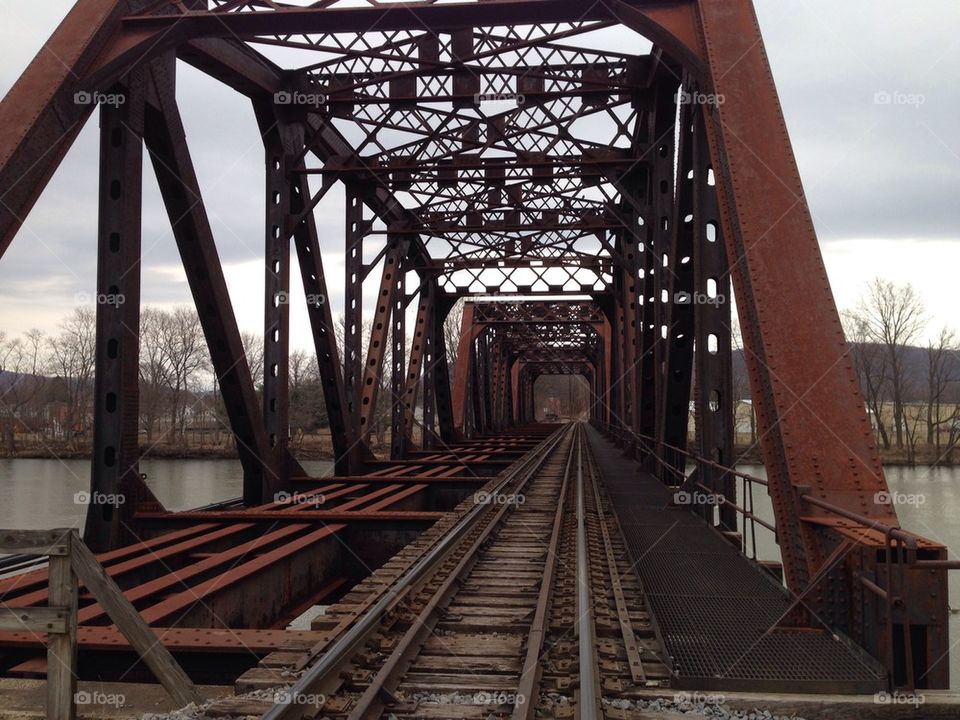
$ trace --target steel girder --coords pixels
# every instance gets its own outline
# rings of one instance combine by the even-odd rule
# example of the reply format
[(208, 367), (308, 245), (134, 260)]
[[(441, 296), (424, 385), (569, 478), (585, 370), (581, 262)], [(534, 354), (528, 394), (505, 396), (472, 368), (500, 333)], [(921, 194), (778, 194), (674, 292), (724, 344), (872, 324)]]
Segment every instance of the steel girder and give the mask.
[[(456, 389), (453, 405), (453, 424), (461, 438), (493, 431), (531, 420), (532, 382), (539, 374), (565, 374), (582, 375), (588, 379), (592, 390), (591, 407), (600, 406), (600, 391), (594, 379), (600, 377), (609, 351), (603, 339), (608, 335), (608, 322), (597, 302), (571, 301), (478, 302), (469, 300), (464, 307), (455, 375)], [(479, 387), (485, 390), (477, 395), (470, 390)]]

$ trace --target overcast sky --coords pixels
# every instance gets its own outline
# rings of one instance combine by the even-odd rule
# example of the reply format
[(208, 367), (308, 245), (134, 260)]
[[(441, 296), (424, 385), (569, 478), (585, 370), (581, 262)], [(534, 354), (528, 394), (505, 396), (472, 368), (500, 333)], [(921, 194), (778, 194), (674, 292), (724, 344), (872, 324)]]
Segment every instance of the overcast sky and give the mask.
[[(927, 0), (909, 4), (896, 0), (756, 0), (761, 26), (835, 295), (841, 308), (853, 306), (871, 277), (880, 276), (919, 287), (931, 318), (931, 336), (945, 323), (960, 329), (954, 296), (960, 264), (960, 47), (960, 4), (955, 0)], [(262, 328), (262, 149), (249, 102), (181, 63), (177, 89), (191, 147), (241, 327), (255, 332)], [(95, 273), (97, 130), (95, 117), (87, 125), (0, 264), (0, 330), (15, 334), (35, 326), (53, 332), (59, 319), (73, 308), (77, 295), (92, 292)], [(143, 301), (159, 305), (189, 301), (189, 294), (151, 171), (144, 174)], [(7, 91), (69, 8), (71, 0), (45, 0), (30, 7), (6, 2), (0, 8), (0, 96)], [(336, 311), (342, 295), (342, 194), (332, 192), (317, 211)], [(293, 302), (294, 344), (308, 346), (308, 327), (302, 303)]]

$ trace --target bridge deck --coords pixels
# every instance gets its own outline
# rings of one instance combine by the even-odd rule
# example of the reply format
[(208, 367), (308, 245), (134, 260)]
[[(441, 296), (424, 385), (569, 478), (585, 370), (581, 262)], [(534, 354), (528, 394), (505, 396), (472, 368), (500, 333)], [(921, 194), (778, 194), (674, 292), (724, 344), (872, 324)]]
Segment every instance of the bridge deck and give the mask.
[(773, 577), (741, 554), (724, 536), (691, 512), (670, 506), (673, 490), (663, 485), (592, 428), (587, 428), (590, 443), (644, 587), (680, 686), (730, 691), (775, 689), (779, 692), (875, 692), (885, 687), (882, 667), (851, 643), (823, 628), (782, 629), (776, 626), (791, 606), (791, 596)]

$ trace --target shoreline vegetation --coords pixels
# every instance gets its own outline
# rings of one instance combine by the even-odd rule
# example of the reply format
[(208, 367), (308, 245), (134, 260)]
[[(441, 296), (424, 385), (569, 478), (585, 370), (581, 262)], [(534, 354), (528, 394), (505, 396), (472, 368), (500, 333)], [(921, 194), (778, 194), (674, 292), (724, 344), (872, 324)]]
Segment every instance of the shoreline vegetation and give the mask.
[[(141, 458), (148, 459), (192, 460), (205, 459), (238, 459), (236, 447), (227, 440), (217, 443), (210, 442), (196, 445), (159, 443), (140, 445)], [(90, 447), (64, 443), (28, 443), (20, 443), (15, 453), (0, 452), (0, 459), (74, 459), (85, 460), (90, 458)], [(881, 459), (884, 465), (909, 467), (938, 466), (950, 467), (960, 464), (960, 458), (955, 456), (952, 463), (934, 446), (917, 446), (913, 453), (913, 463), (905, 450), (896, 448), (880, 449)], [(333, 461), (335, 457), (329, 435), (309, 435), (290, 442), (292, 454), (300, 460), (326, 460)], [(762, 458), (758, 446), (737, 445), (735, 452), (738, 464), (762, 464)], [(374, 454), (384, 458), (389, 458), (390, 445), (389, 441), (373, 443)]]

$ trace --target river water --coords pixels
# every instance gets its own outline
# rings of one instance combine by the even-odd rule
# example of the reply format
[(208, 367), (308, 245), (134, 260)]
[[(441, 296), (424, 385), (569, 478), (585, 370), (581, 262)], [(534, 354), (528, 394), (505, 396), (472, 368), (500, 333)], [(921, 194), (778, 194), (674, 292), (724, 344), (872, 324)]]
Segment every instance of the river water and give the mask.
[[(60, 527), (82, 527), (87, 507), (75, 501), (75, 495), (89, 489), (90, 463), (86, 460), (27, 459), (0, 459), (0, 491), (4, 500), (0, 505), (0, 528), (41, 529)], [(147, 475), (147, 483), (160, 501), (170, 510), (184, 510), (238, 497), (242, 494), (242, 477), (238, 461), (226, 459), (191, 460), (148, 459), (140, 461), (140, 470)], [(302, 461), (303, 468), (314, 475), (329, 474), (333, 463), (325, 461)]]
[[(43, 529), (58, 527), (82, 527), (86, 507), (75, 501), (75, 495), (87, 489), (89, 481), (89, 462), (84, 460), (0, 459), (0, 491), (4, 500), (0, 505), (0, 528)], [(960, 558), (960, 468), (919, 468), (887, 467), (886, 472), (892, 495), (906, 500), (897, 506), (901, 523), (905, 528), (944, 544), (951, 549), (950, 559)], [(140, 467), (154, 493), (169, 510), (183, 510), (237, 497), (243, 492), (239, 463), (233, 460), (179, 460), (158, 459), (142, 461)], [(950, 635), (955, 647), (951, 654), (951, 686), (960, 689), (960, 614), (951, 615)], [(758, 535), (758, 556), (764, 559), (779, 559), (779, 553), (770, 533), (760, 528)], [(960, 571), (950, 572), (950, 607), (960, 608)], [(772, 521), (772, 511), (767, 496), (757, 493), (754, 498), (758, 516)], [(303, 466), (310, 473), (321, 475), (331, 472), (333, 463), (322, 461), (303, 461)], [(763, 466), (746, 465), (739, 469), (749, 474), (764, 477)]]

